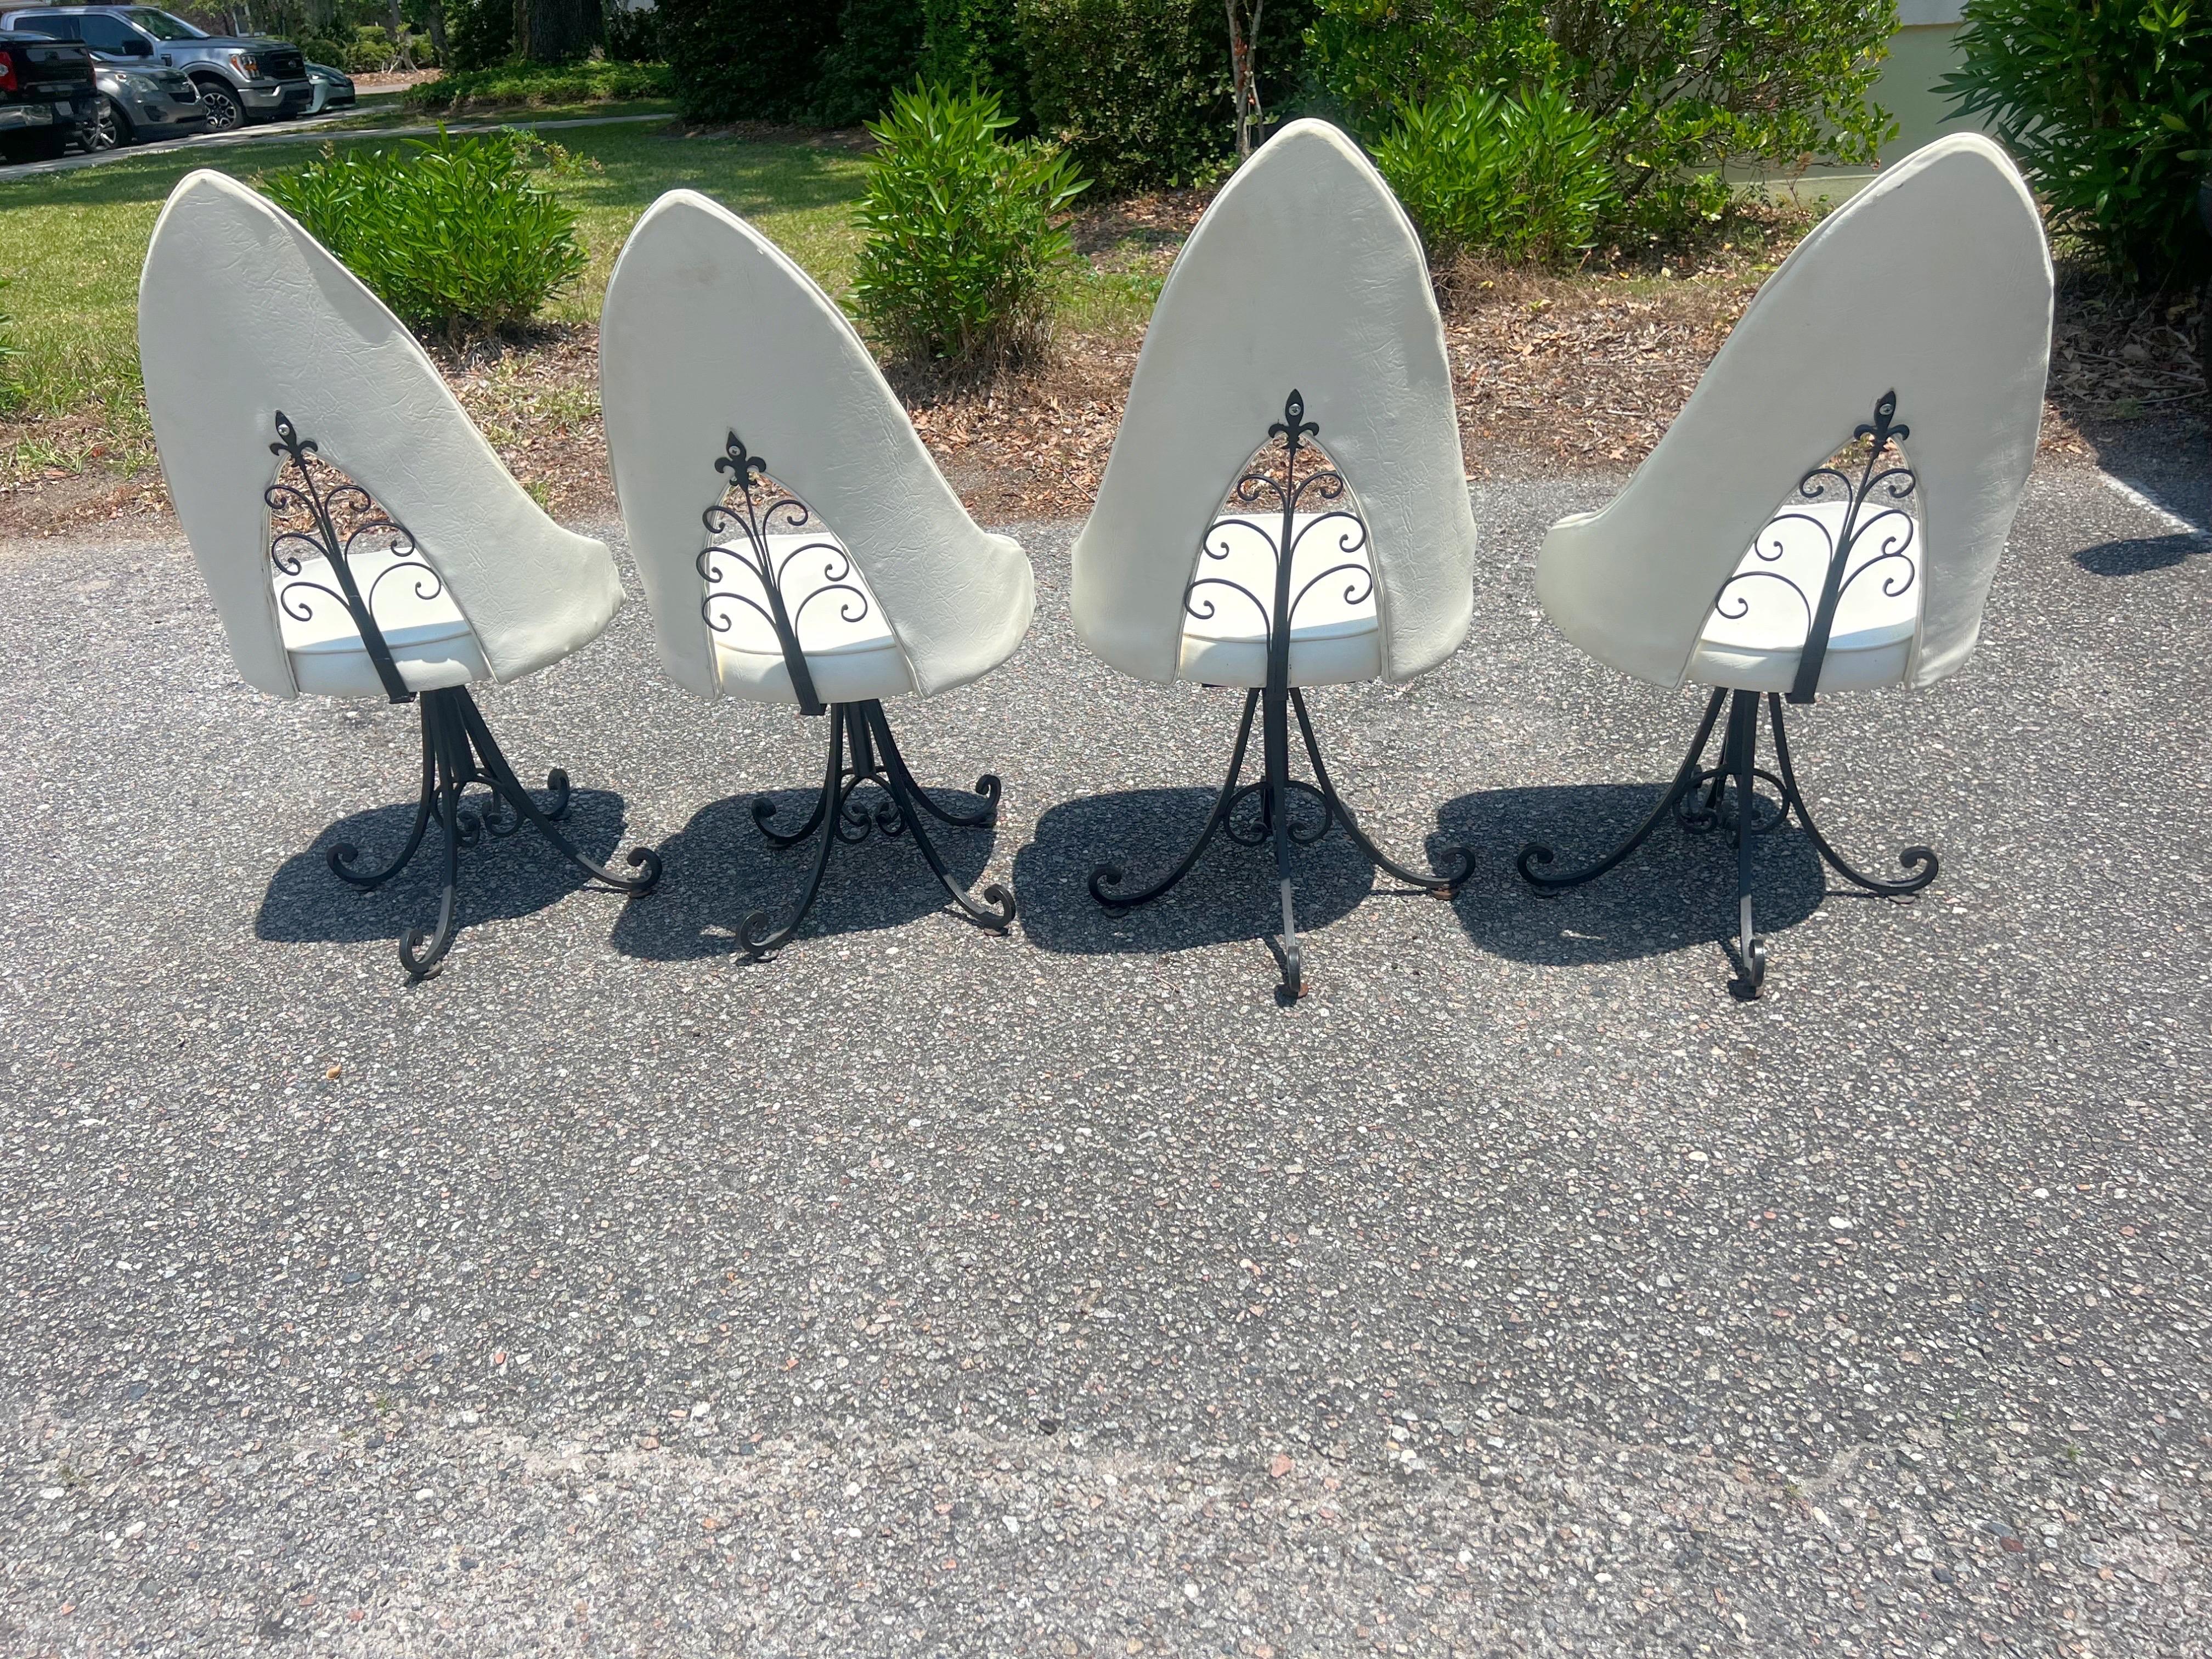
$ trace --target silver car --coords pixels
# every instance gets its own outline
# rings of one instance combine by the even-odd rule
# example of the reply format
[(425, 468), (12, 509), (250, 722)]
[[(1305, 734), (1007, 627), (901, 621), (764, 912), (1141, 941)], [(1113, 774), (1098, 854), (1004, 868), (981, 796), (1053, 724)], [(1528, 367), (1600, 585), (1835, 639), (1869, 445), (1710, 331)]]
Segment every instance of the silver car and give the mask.
[(88, 150), (98, 150), (185, 136), (205, 130), (209, 118), (191, 78), (179, 70), (118, 64), (94, 54), (94, 71), (99, 96), (91, 121), (79, 131)]
[(357, 100), (354, 82), (343, 71), (309, 61), (305, 66), (312, 88), (310, 100), (304, 112), (308, 115), (320, 114), (334, 110), (353, 107)]

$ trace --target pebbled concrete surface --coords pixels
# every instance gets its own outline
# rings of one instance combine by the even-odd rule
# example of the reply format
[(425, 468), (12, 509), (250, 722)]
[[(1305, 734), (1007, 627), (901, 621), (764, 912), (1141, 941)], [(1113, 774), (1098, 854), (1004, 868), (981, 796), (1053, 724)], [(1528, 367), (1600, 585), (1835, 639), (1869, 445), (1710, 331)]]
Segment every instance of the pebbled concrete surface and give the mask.
[(329, 842), (390, 845), (411, 791), (411, 714), (264, 699), (237, 683), (181, 549), (86, 544), (0, 551), (5, 956), (0, 959), (0, 1650), (8, 1654), (2202, 1654), (2207, 1606), (2206, 876), (2212, 555), (2079, 472), (2035, 483), (1969, 671), (1929, 694), (1832, 699), (1792, 727), (1824, 827), (1869, 866), (1930, 839), (1944, 874), (1911, 906), (1834, 893), (1796, 831), (1761, 848), (1770, 990), (1755, 1004), (1729, 993), (1729, 860), (1671, 828), (1607, 882), (1555, 902), (1521, 891), (1509, 858), (1530, 832), (1586, 847), (1634, 815), (1687, 738), (1692, 698), (1629, 685), (1577, 659), (1534, 611), (1528, 568), (1543, 524), (1602, 490), (1525, 485), (1485, 493), (1482, 593), (1468, 647), (1413, 687), (1331, 690), (1313, 702), (1344, 790), (1395, 848), (1469, 841), (1480, 872), (1455, 906), (1393, 892), (1332, 841), (1309, 855), (1310, 999), (1276, 1006), (1264, 860), (1228, 848), (1158, 909), (1109, 921), (1080, 892), (1093, 860), (1170, 858), (1226, 755), (1230, 694), (1137, 686), (1089, 659), (1066, 623), (1066, 528), (1031, 528), (1042, 598), (1027, 649), (981, 686), (894, 711), (917, 771), (949, 787), (998, 769), (1008, 805), (996, 837), (943, 836), (963, 873), (1016, 881), (1024, 919), (995, 940), (945, 915), (910, 849), (874, 842), (834, 864), (815, 934), (763, 966), (732, 954), (731, 930), (799, 876), (753, 842), (743, 801), (814, 773), (819, 729), (781, 711), (695, 702), (657, 677), (640, 607), (574, 660), (483, 702), (519, 768), (568, 767), (589, 844), (660, 846), (668, 878), (641, 902), (583, 890), (526, 839), (465, 854), (467, 928), (442, 979), (405, 986), (391, 945), (431, 903), (422, 880), (362, 899), (319, 872)]

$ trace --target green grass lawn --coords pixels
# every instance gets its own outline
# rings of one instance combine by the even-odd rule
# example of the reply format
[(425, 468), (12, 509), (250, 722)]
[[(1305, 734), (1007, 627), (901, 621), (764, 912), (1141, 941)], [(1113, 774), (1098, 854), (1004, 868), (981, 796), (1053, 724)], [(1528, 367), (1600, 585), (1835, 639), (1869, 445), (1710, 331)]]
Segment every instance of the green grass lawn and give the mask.
[(678, 112), (672, 100), (634, 100), (614, 104), (601, 100), (526, 106), (496, 106), (457, 112), (422, 111), (402, 105), (393, 97), (386, 97), (372, 105), (365, 99), (343, 118), (319, 132), (377, 131), (394, 127), (430, 126), (442, 123), (455, 127), (515, 123), (535, 124), (568, 119), (588, 119), (615, 116), (663, 115), (673, 119)]
[[(321, 140), (304, 134), (301, 142), (161, 154), (55, 175), (0, 183), (0, 272), (13, 279), (5, 298), (20, 355), (13, 367), (23, 403), (4, 422), (12, 454), (0, 454), (0, 468), (15, 474), (58, 465), (76, 470), (95, 446), (125, 471), (143, 465), (151, 453), (136, 350), (136, 290), (147, 244), (162, 201), (178, 179), (198, 167), (213, 167), (242, 179), (299, 164), (316, 154)], [(834, 294), (848, 287), (859, 239), (851, 222), (866, 171), (863, 158), (832, 145), (673, 137), (650, 126), (575, 128), (553, 137), (600, 169), (555, 181), (553, 188), (576, 211), (591, 264), (582, 280), (550, 308), (556, 320), (594, 321), (617, 252), (641, 212), (665, 190), (684, 185), (702, 191), (754, 222)]]

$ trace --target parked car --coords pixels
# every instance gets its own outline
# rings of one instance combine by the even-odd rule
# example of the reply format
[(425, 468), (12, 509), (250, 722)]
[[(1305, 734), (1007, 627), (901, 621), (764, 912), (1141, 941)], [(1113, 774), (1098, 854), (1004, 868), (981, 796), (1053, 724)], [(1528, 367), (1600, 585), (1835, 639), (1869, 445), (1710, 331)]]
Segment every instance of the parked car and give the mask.
[(305, 66), (312, 85), (311, 98), (305, 112), (311, 115), (324, 113), (332, 110), (352, 107), (356, 101), (355, 84), (342, 70), (309, 61)]
[(302, 53), (293, 45), (267, 38), (211, 36), (170, 14), (149, 6), (76, 6), (14, 10), (0, 17), (0, 40), (17, 32), (79, 41), (106, 58), (180, 70), (192, 80), (204, 109), (206, 130), (221, 132), (252, 123), (298, 115), (307, 109), (313, 93)]
[(190, 135), (205, 129), (207, 112), (190, 77), (180, 70), (125, 66), (94, 53), (94, 72), (99, 94), (92, 120), (83, 125), (80, 138), (86, 150), (99, 150)]
[(82, 46), (27, 34), (15, 40), (0, 34), (0, 162), (54, 159), (80, 137), (80, 125), (90, 120), (98, 100), (92, 56)]

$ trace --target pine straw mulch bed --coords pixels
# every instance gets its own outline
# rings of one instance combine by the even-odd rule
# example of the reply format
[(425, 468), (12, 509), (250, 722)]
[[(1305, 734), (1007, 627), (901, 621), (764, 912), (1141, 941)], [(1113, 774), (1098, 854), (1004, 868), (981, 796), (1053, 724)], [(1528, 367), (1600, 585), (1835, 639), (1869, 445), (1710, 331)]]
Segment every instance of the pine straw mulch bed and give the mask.
[[(1460, 264), (1439, 275), (1468, 471), (1478, 479), (1575, 473), (1625, 476), (1658, 441), (1762, 281), (1802, 233), (1802, 220), (1747, 212), (1705, 253), (1676, 264), (1621, 257), (1571, 276)], [(895, 365), (890, 374), (921, 434), (973, 513), (988, 523), (1081, 517), (1094, 500), (1142, 340), (1136, 330), (1072, 336), (1048, 366), (974, 380), (933, 366)], [(2207, 398), (2194, 348), (2195, 301), (2144, 302), (2117, 295), (2094, 275), (2070, 270), (2063, 279), (2042, 445), (2045, 465), (2092, 461), (2102, 443), (2153, 432), (2179, 446), (2205, 447)], [(597, 405), (595, 329), (576, 325), (537, 327), (521, 338), (432, 349), (459, 396), (516, 476), (556, 518), (605, 521), (615, 514)], [(0, 537), (81, 532), (104, 520), (166, 516), (168, 506), (157, 468), (126, 478), (102, 471), (94, 464), (0, 485)], [(1163, 273), (1205, 203), (1199, 191), (1136, 198), (1093, 210), (1079, 224), (1079, 247), (1097, 269)], [(71, 422), (0, 422), (0, 455), (31, 435), (68, 452)]]

